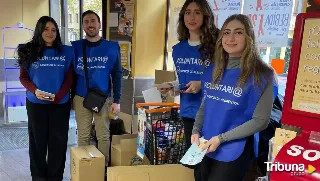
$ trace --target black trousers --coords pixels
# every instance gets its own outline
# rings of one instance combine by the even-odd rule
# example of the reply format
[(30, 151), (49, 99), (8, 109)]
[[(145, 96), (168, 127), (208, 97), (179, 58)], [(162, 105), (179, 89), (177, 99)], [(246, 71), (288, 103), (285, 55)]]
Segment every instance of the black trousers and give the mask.
[(253, 148), (253, 136), (252, 136), (247, 139), (247, 141), (244, 150), (240, 157), (233, 161), (229, 162), (223, 162), (212, 159), (207, 156), (205, 156), (201, 163), (201, 173), (203, 181), (242, 181), (244, 178), (248, 170), (254, 155)]
[[(191, 141), (192, 131), (195, 120), (190, 118), (182, 117), (182, 118), (184, 125), (184, 132), (186, 140), (186, 150), (188, 150), (189, 149), (191, 145)], [(194, 173), (195, 181), (202, 181), (201, 177), (201, 173), (200, 171), (201, 169), (200, 164), (194, 166), (184, 165), (185, 166), (189, 168), (194, 169)]]
[(70, 102), (63, 104), (50, 104), (46, 105), (42, 104), (36, 104), (31, 102), (27, 100), (26, 106), (27, 110), (28, 118), (29, 147), (30, 165), (31, 175), (33, 181), (62, 181), (65, 166), (67, 146), (68, 136), (69, 123), (70, 111)]

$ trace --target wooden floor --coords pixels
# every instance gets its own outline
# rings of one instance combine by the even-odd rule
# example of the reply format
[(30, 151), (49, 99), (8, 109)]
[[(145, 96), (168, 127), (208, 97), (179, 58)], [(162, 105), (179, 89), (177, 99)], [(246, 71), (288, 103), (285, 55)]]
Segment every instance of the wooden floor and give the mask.
[[(0, 152), (0, 181), (32, 181), (30, 174), (29, 163), (29, 158), (28, 149), (21, 149), (17, 150), (13, 150), (11, 151)], [(67, 155), (66, 165), (64, 173), (64, 180), (62, 181), (70, 181), (70, 148), (68, 148)]]

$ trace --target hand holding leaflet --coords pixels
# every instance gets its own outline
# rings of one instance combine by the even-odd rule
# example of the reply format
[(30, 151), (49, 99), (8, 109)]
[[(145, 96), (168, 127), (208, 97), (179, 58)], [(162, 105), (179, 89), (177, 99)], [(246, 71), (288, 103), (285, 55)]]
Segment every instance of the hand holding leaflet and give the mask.
[(201, 162), (205, 155), (207, 151), (207, 149), (202, 150), (202, 146), (208, 141), (203, 138), (200, 138), (199, 141), (200, 142), (199, 147), (196, 142), (194, 142), (183, 157), (180, 161), (182, 164), (191, 165), (195, 165)]

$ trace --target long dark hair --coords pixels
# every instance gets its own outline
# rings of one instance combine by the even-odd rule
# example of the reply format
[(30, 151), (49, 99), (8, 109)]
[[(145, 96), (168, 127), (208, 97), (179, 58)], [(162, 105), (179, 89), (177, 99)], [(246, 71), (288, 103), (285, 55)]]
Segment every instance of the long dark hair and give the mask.
[(215, 56), (211, 61), (215, 63), (215, 65), (212, 77), (212, 82), (217, 83), (221, 80), (228, 61), (228, 53), (223, 49), (222, 42), (223, 32), (226, 27), (231, 21), (236, 20), (243, 24), (245, 28), (244, 33), (246, 39), (246, 43), (245, 48), (241, 56), (240, 64), (241, 66), (241, 73), (237, 83), (237, 87), (242, 87), (248, 80), (251, 75), (253, 76), (255, 85), (261, 86), (264, 79), (268, 81), (268, 82), (272, 81), (276, 81), (275, 77), (274, 70), (262, 60), (259, 53), (257, 48), (256, 39), (253, 26), (248, 16), (240, 14), (234, 14), (227, 18), (223, 25), (217, 41), (216, 47)]
[(201, 60), (204, 61), (208, 59), (210, 60), (214, 57), (215, 46), (217, 39), (219, 31), (219, 29), (215, 26), (214, 21), (214, 16), (210, 6), (207, 1), (208, 0), (186, 0), (179, 14), (178, 26), (177, 31), (179, 39), (179, 41), (183, 41), (188, 40), (190, 36), (189, 31), (184, 22), (184, 16), (187, 8), (189, 4), (195, 2), (199, 7), (204, 16), (203, 25), (202, 23), (201, 29), (201, 33), (200, 38), (201, 44), (199, 48), (199, 51), (201, 56)]
[(56, 29), (56, 37), (53, 43), (52, 48), (56, 49), (58, 52), (61, 51), (61, 47), (62, 43), (59, 30), (56, 21), (52, 18), (48, 16), (42, 16), (38, 21), (35, 28), (34, 34), (32, 40), (27, 43), (23, 45), (19, 45), (17, 49), (17, 63), (19, 67), (23, 67), (28, 68), (30, 67), (32, 63), (38, 61), (38, 58), (43, 56), (43, 52), (45, 47), (45, 42), (42, 37), (42, 33), (43, 33), (46, 27), (46, 24), (49, 22), (53, 23)]

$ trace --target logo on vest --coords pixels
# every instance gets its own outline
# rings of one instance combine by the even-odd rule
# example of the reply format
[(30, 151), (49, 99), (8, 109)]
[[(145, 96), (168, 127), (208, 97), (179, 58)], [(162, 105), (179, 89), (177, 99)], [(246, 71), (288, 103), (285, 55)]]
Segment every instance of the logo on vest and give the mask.
[(39, 68), (39, 62), (34, 62), (32, 65), (33, 68), (35, 69)]
[(220, 84), (213, 84), (213, 86), (211, 82), (205, 82), (204, 87), (208, 89), (219, 91), (231, 94), (236, 97), (241, 97), (242, 95), (242, 88), (238, 87), (234, 87)]
[(77, 68), (79, 70), (84, 70), (84, 65), (82, 63), (78, 63)]
[(40, 60), (56, 60), (65, 61), (66, 60), (66, 56), (54, 56), (56, 57), (48, 56), (44, 56), (37, 59)]
[(205, 82), (204, 84), (204, 88), (221, 92), (224, 92), (230, 95), (231, 95), (231, 97), (227, 95), (223, 96), (224, 97), (212, 95), (206, 90), (203, 91), (204, 98), (208, 98), (211, 99), (225, 103), (233, 105), (241, 105), (233, 99), (243, 96), (242, 95), (242, 89), (238, 87), (234, 87), (220, 84), (215, 84), (212, 86), (213, 85), (209, 82)]
[[(36, 69), (40, 67), (64, 67), (65, 65), (66, 56), (53, 56), (55, 57), (49, 56), (44, 56), (42, 57), (41, 57), (37, 59), (38, 61), (33, 63), (32, 66), (32, 68)], [(43, 61), (49, 61), (51, 62), (47, 62), (43, 63)]]
[(178, 58), (176, 62), (177, 64), (192, 65), (197, 65), (202, 66), (204, 64), (206, 67), (209, 66), (210, 62), (208, 60), (202, 61), (201, 59), (195, 58)]
[[(88, 62), (87, 67), (89, 69), (102, 69), (106, 68), (106, 65), (108, 61), (108, 57), (106, 56), (102, 57), (87, 57), (87, 64)], [(83, 62), (83, 57), (79, 57), (78, 59), (77, 68), (78, 70), (82, 70), (84, 69)], [(97, 64), (98, 63), (100, 64)]]
[(184, 70), (179, 67), (181, 66), (176, 66), (176, 69), (177, 73), (182, 73), (191, 74), (202, 75), (203, 73), (203, 71), (192, 70), (188, 69), (184, 69)]

